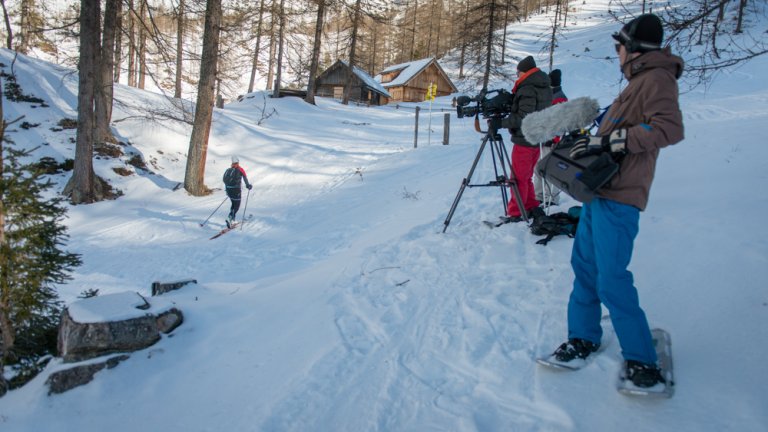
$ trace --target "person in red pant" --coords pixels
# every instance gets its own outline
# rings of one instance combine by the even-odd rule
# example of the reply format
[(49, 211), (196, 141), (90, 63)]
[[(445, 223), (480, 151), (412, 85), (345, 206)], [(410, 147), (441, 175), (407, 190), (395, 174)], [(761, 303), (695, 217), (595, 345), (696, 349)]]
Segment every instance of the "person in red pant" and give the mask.
[[(534, 182), (536, 199), (541, 203), (542, 207), (548, 207), (552, 205), (559, 205), (560, 201), (560, 190), (555, 186), (549, 183), (545, 184), (545, 180), (537, 177)], [(549, 74), (550, 81), (553, 94), (552, 105), (569, 101), (562, 89), (562, 73), (560, 69), (554, 69)], [(545, 157), (551, 150), (555, 146), (559, 143), (561, 137), (557, 136), (541, 145), (541, 158)]]
[[(500, 120), (500, 126), (508, 128), (510, 132), (513, 145), (511, 160), (512, 171), (520, 192), (522, 203), (527, 213), (538, 207), (540, 203), (536, 200), (533, 180), (534, 168), (539, 159), (540, 150), (537, 143), (529, 143), (523, 135), (521, 127), (523, 118), (530, 113), (544, 109), (552, 105), (552, 93), (549, 76), (537, 67), (533, 57), (529, 56), (520, 61), (517, 67), (518, 78), (515, 83), (512, 92), (514, 94), (510, 115)], [(510, 222), (523, 221), (522, 214), (512, 192), (507, 209), (507, 216)]]

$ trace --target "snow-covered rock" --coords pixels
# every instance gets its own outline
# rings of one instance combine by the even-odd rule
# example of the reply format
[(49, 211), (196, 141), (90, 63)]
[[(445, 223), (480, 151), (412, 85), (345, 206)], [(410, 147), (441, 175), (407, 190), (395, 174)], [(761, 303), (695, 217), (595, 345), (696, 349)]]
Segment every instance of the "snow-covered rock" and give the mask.
[(143, 349), (154, 344), (161, 338), (160, 333), (168, 333), (180, 325), (183, 320), (182, 312), (169, 303), (158, 300), (154, 306), (136, 292), (123, 292), (84, 299), (73, 303), (63, 312), (58, 337), (58, 352), (65, 362), (75, 362), (117, 352), (129, 352)]

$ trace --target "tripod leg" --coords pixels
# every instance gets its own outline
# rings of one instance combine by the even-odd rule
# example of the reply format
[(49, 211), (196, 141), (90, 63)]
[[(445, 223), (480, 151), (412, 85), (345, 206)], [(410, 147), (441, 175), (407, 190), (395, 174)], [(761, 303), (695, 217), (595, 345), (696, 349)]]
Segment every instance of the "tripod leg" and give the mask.
[(444, 228), (442, 232), (445, 233), (466, 187), (470, 182), (472, 176), (481, 157), (483, 151), (485, 147), (488, 140), (488, 135), (483, 140), (467, 176), (462, 181), (462, 183), (453, 202), (448, 214), (444, 222)]
[[(507, 215), (508, 196), (504, 184), (508, 179), (507, 172), (505, 167), (506, 165), (504, 157), (504, 151), (502, 151), (504, 144), (500, 135), (497, 135), (492, 138), (492, 149), (491, 153), (493, 162), (494, 170), (496, 177), (496, 181), (501, 183), (500, 186), (500, 190), (503, 208), (503, 214)], [(501, 167), (501, 177), (499, 174), (499, 164)]]

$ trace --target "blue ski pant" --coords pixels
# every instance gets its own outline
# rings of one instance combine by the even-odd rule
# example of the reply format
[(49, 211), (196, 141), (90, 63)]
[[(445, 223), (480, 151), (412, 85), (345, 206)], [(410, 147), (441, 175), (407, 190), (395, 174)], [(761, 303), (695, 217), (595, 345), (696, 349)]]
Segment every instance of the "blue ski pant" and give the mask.
[(569, 338), (579, 338), (600, 344), (602, 334), (601, 321), (601, 303), (607, 307), (625, 359), (656, 364), (657, 358), (646, 316), (639, 304), (639, 300), (632, 273), (627, 269), (633, 252), (633, 243), (639, 229), (639, 210), (632, 206), (601, 198), (596, 198), (589, 203), (583, 205), (571, 257), (571, 263), (575, 276), (573, 287), (568, 306), (568, 324)]

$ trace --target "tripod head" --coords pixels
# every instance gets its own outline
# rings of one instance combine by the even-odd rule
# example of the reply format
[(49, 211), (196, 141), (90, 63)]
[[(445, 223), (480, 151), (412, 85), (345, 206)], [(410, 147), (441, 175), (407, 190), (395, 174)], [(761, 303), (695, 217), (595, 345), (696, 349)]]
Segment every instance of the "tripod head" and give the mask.
[(479, 121), (480, 120), (476, 119), (476, 130), (481, 133), (485, 133), (486, 135), (491, 137), (492, 140), (501, 140), (501, 135), (497, 132), (504, 127), (502, 125), (502, 119), (506, 118), (506, 114), (502, 113), (498, 113), (487, 117), (486, 121), (487, 127), (487, 131), (480, 130)]

